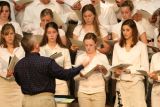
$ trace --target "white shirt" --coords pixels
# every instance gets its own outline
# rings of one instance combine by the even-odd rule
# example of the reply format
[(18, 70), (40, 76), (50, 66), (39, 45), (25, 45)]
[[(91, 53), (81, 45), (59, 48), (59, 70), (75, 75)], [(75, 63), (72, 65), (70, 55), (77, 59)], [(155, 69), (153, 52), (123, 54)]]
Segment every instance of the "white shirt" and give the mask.
[(99, 16), (98, 17), (100, 24), (101, 25), (104, 27), (105, 27), (106, 30), (110, 32), (111, 32), (112, 26), (113, 25), (117, 23), (117, 19), (115, 14), (113, 10), (110, 6), (108, 6), (105, 4), (101, 2), (100, 3), (100, 10), (101, 12)]
[(5, 77), (7, 76), (7, 71), (10, 55), (12, 58), (15, 54), (18, 58), (19, 59), (20, 59), (24, 57), (24, 51), (22, 47), (18, 47), (14, 49), (13, 53), (9, 53), (7, 49), (8, 48), (2, 48), (1, 46), (0, 51), (0, 76)]
[[(95, 72), (92, 73), (88, 78), (84, 78), (80, 79), (79, 84), (79, 92), (88, 93), (86, 94), (91, 94), (99, 92), (103, 92), (105, 90), (105, 86), (104, 75), (101, 73), (95, 71)], [(83, 72), (87, 72), (91, 70), (97, 65), (103, 65), (107, 70), (111, 67), (110, 66), (107, 58), (106, 55), (103, 54), (97, 51), (96, 54), (90, 63), (82, 70), (80, 71)], [(77, 57), (75, 64), (78, 66), (79, 65), (87, 58), (88, 58), (87, 54), (85, 53), (82, 54), (78, 56)], [(110, 76), (110, 72), (108, 71), (108, 72), (105, 76), (105, 77), (109, 77)]]
[(57, 14), (61, 13), (61, 9), (57, 6), (57, 3), (51, 0), (51, 2), (45, 5), (44, 4), (39, 1), (41, 0), (35, 0), (34, 2), (28, 5), (25, 9), (23, 20), (22, 26), (22, 30), (25, 32), (30, 32), (38, 28), (39, 28), (40, 24), (39, 26), (40, 20), (40, 14), (43, 9), (48, 8), (52, 10), (54, 12), (59, 13)]
[[(84, 38), (87, 33), (88, 33), (90, 32), (86, 32), (84, 28), (83, 29), (82, 25), (77, 25), (74, 30), (73, 33), (74, 35), (78, 36), (78, 40), (81, 41), (83, 41)], [(103, 38), (107, 36), (108, 34), (106, 30), (101, 26), (99, 26), (101, 35), (101, 38)], [(92, 32), (90, 33), (94, 33), (96, 32)], [(98, 35), (97, 34), (97, 36), (98, 36)]]
[[(121, 27), (124, 21), (123, 21), (119, 22), (119, 23), (114, 25), (112, 28), (112, 34), (113, 32), (116, 37), (114, 39), (116, 40), (121, 38)], [(145, 31), (142, 25), (141, 26), (138, 22), (134, 21), (136, 24), (139, 34), (140, 35), (145, 32)]]
[[(160, 70), (160, 52), (156, 53), (152, 56), (150, 67), (150, 72), (151, 72), (155, 71)], [(158, 82), (160, 82), (160, 76), (158, 76)]]
[(145, 44), (140, 41), (139, 40), (135, 46), (131, 48), (129, 52), (127, 51), (126, 51), (125, 47), (120, 47), (119, 43), (116, 43), (114, 47), (113, 53), (112, 66), (115, 66), (121, 64), (130, 64), (132, 65), (127, 68), (128, 69), (131, 71), (131, 74), (128, 74), (122, 73), (119, 78), (120, 80), (135, 81), (141, 80), (145, 78), (144, 77), (140, 75), (136, 75), (139, 74), (136, 70), (140, 70), (149, 71), (149, 62), (147, 48), (146, 44)]
[[(72, 67), (71, 64), (70, 56), (69, 51), (67, 48), (62, 48), (57, 44), (54, 49), (52, 49), (47, 45), (49, 44), (44, 45), (46, 46), (40, 47), (40, 54), (43, 56), (49, 57), (53, 54), (57, 52), (59, 53), (60, 51), (62, 54), (63, 55), (59, 57), (54, 60), (59, 64), (59, 65), (65, 69), (68, 69)], [(56, 79), (56, 84), (62, 84), (67, 82), (62, 80)]]
[[(15, 31), (18, 35), (19, 33), (23, 38), (22, 30), (20, 26), (17, 22), (11, 21), (10, 22), (6, 22), (13, 25), (15, 29)], [(3, 26), (1, 24), (0, 27), (0, 31), (1, 31)]]

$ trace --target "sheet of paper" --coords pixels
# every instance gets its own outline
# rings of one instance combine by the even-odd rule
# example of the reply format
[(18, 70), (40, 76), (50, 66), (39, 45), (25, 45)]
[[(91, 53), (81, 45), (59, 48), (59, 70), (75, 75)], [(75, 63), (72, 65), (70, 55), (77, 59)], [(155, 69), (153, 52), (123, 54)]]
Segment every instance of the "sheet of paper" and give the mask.
[(117, 69), (122, 69), (120, 70), (126, 69), (130, 66), (132, 65), (130, 64), (120, 64), (115, 66), (114, 65), (111, 69), (110, 67), (110, 71), (113, 71)]
[(14, 68), (16, 64), (19, 60), (16, 56), (15, 54), (12, 58), (8, 67), (8, 70), (13, 71), (14, 71)]
[(58, 52), (55, 53), (50, 56), (50, 58), (55, 59), (62, 56), (62, 52), (56, 53)]
[(148, 77), (148, 75), (146, 71), (142, 70), (136, 70), (144, 76)]
[(76, 40), (72, 38), (69, 38), (72, 44), (74, 44), (79, 47), (79, 50), (85, 50), (85, 48), (82, 41)]

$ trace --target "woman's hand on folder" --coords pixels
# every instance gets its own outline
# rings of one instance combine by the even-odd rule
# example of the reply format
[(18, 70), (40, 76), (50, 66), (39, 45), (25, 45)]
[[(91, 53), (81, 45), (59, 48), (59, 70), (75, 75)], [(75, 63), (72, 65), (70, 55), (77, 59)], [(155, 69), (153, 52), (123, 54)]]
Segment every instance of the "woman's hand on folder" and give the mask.
[(7, 76), (5, 77), (9, 77), (13, 76), (13, 71), (7, 70)]
[(114, 72), (115, 77), (119, 77), (120, 76), (123, 71), (124, 73), (124, 69), (115, 69)]
[(108, 71), (107, 70), (103, 65), (97, 65), (95, 71), (101, 72), (102, 74), (106, 75)]
[(152, 73), (148, 73), (149, 77), (152, 79), (156, 81), (158, 80), (158, 75), (154, 72), (150, 72)]

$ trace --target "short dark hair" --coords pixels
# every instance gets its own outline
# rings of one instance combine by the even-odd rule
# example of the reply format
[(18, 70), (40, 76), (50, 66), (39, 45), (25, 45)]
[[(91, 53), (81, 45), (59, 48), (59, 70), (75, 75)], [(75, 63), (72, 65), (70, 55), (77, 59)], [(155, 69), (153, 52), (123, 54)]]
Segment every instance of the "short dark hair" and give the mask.
[(97, 42), (97, 36), (93, 33), (87, 33), (84, 38), (83, 41), (83, 42), (88, 39), (92, 39), (96, 44)]
[(132, 1), (130, 0), (126, 0), (122, 3), (121, 7), (129, 7), (130, 11), (133, 11), (134, 7), (134, 5)]
[(135, 44), (136, 46), (136, 44), (138, 41), (138, 30), (135, 22), (133, 21), (135, 20), (129, 19), (125, 21), (124, 21), (121, 27), (121, 38), (119, 44), (121, 47), (124, 47), (126, 43), (126, 39), (124, 37), (123, 31), (123, 27), (124, 25), (128, 25), (132, 30), (132, 40), (133, 44), (131, 46), (132, 48)]
[(42, 17), (49, 15), (53, 20), (53, 13), (51, 9), (46, 8), (42, 10), (40, 14), (40, 18), (44, 18)]
[(47, 23), (45, 27), (45, 31), (41, 42), (40, 45), (41, 46), (43, 46), (47, 44), (48, 42), (47, 31), (49, 27), (50, 27), (56, 30), (57, 32), (57, 37), (56, 42), (57, 42), (59, 46), (64, 48), (65, 47), (62, 42), (60, 37), (58, 29), (58, 25), (54, 22), (51, 22)]

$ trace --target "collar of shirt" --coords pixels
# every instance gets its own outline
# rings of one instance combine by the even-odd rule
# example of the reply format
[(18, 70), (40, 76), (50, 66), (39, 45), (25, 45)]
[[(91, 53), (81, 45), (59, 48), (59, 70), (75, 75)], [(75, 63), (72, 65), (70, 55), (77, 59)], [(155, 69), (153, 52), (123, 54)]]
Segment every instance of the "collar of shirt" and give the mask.
[(32, 56), (40, 56), (40, 54), (36, 52), (33, 52), (29, 53), (25, 53), (26, 58), (27, 57)]
[(60, 47), (57, 43), (56, 46), (54, 48), (50, 48), (48, 44), (47, 43), (45, 47), (48, 49), (52, 49), (51, 50), (55, 49), (55, 50), (60, 48)]

